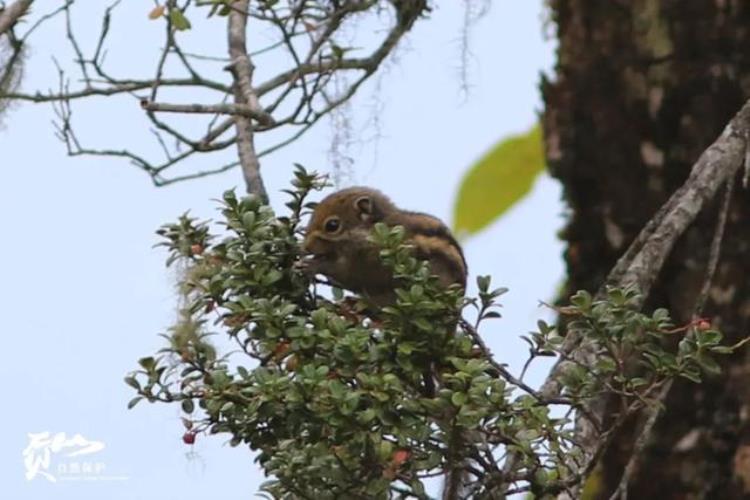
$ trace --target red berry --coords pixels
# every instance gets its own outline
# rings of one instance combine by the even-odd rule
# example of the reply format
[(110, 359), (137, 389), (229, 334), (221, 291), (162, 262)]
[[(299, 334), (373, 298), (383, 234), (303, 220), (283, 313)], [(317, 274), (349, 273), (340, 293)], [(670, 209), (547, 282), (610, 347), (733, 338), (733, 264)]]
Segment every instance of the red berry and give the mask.
[(698, 330), (703, 331), (708, 330), (712, 327), (709, 321), (703, 319), (698, 322), (696, 326)]
[(410, 451), (403, 449), (399, 449), (393, 453), (392, 459), (392, 463), (397, 466), (399, 466), (405, 462), (410, 456)]
[(200, 255), (203, 253), (204, 249), (202, 245), (198, 244), (194, 244), (190, 247), (192, 255)]
[(196, 433), (191, 431), (184, 433), (184, 434), (182, 438), (184, 443), (188, 445), (193, 445), (195, 442), (196, 437)]

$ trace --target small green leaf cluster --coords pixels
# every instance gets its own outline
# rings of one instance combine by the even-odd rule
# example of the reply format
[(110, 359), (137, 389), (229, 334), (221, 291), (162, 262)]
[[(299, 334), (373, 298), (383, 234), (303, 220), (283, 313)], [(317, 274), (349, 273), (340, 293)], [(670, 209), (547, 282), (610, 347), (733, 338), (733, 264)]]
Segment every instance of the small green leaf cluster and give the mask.
[[(722, 335), (703, 319), (682, 327), (675, 327), (666, 309), (656, 309), (650, 315), (640, 312), (641, 296), (635, 288), (610, 288), (604, 298), (596, 300), (587, 292), (579, 292), (571, 298), (571, 305), (561, 312), (570, 319), (567, 328), (594, 345), (596, 349), (594, 363), (571, 363), (565, 372), (563, 380), (567, 394), (577, 399), (588, 398), (604, 391), (625, 398), (640, 400), (656, 395), (659, 387), (668, 380), (681, 377), (700, 384), (703, 373), (717, 373), (720, 368), (713, 355), (731, 352), (733, 348), (720, 345)], [(563, 339), (547, 327), (542, 327), (549, 334), (536, 339), (539, 350), (559, 354)], [(683, 336), (674, 351), (674, 342), (668, 341), (675, 335)]]

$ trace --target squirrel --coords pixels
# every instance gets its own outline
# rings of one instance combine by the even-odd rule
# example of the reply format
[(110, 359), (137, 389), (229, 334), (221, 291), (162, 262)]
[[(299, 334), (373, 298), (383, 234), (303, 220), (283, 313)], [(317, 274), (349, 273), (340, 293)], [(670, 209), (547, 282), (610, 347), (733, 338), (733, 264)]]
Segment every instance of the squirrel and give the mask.
[[(300, 262), (307, 273), (324, 275), (337, 285), (363, 296), (373, 304), (381, 307), (395, 302), (395, 284), (392, 273), (380, 260), (379, 249), (369, 238), (374, 225), (379, 222), (391, 227), (400, 226), (404, 228), (406, 241), (414, 245), (416, 257), (427, 261), (432, 271), (442, 286), (446, 287), (457, 284), (465, 291), (468, 269), (462, 249), (445, 224), (437, 218), (424, 213), (402, 210), (380, 191), (366, 187), (351, 187), (330, 194), (316, 206), (306, 230), (302, 248), (309, 257)], [(443, 498), (457, 498), (467, 480), (462, 467), (456, 467), (446, 472)], [(435, 369), (433, 363), (424, 371), (424, 394), (429, 397), (435, 397)]]
[(437, 218), (427, 214), (399, 209), (386, 195), (377, 190), (366, 187), (350, 187), (330, 194), (316, 206), (306, 230), (302, 248), (309, 257), (301, 264), (308, 274), (322, 274), (335, 284), (363, 296), (375, 305), (382, 306), (395, 302), (395, 285), (392, 273), (380, 260), (378, 247), (368, 239), (373, 227), (379, 221), (390, 227), (401, 226), (405, 229), (405, 239), (415, 247), (416, 257), (428, 261), (432, 272), (444, 288), (456, 284), (465, 290), (467, 274), (467, 265), (461, 247), (445, 224)]

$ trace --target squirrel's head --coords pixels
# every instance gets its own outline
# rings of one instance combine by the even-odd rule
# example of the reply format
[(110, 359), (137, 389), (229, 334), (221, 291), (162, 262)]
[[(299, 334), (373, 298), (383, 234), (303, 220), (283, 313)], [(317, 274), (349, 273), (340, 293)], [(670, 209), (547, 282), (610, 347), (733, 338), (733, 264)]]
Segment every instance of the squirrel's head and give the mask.
[(321, 201), (314, 210), (310, 221), (307, 227), (303, 247), (304, 251), (317, 257), (321, 257), (335, 253), (337, 248), (356, 237), (369, 232), (374, 224), (383, 220), (386, 215), (395, 209), (393, 203), (384, 195), (375, 189), (364, 187), (351, 187), (332, 193)]

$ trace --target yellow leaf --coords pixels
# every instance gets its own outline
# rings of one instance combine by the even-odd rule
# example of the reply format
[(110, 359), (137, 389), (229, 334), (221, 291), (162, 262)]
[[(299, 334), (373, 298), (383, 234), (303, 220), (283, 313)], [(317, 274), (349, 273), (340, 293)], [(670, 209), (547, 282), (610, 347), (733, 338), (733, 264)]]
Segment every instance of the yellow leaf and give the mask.
[(152, 20), (158, 19), (158, 18), (163, 16), (165, 11), (165, 6), (163, 5), (159, 5), (152, 9), (147, 17)]
[(477, 233), (499, 217), (529, 192), (536, 178), (543, 170), (545, 165), (540, 126), (536, 125), (525, 134), (503, 139), (469, 169), (462, 180), (454, 207), (454, 231), (459, 237)]

